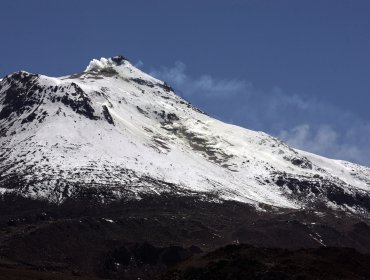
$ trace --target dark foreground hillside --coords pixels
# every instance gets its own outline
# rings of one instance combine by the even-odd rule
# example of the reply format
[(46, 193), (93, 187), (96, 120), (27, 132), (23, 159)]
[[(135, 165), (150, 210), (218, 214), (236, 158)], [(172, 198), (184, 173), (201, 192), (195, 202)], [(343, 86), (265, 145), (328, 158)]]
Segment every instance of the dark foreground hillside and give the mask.
[[(162, 269), (162, 272), (150, 271), (144, 267), (144, 271), (117, 274), (115, 278), (122, 279), (193, 280), (243, 280), (247, 279), (254, 280), (314, 280), (323, 279), (327, 280), (350, 279), (370, 279), (370, 255), (363, 255), (353, 249), (345, 248), (323, 248), (294, 250), (258, 248), (245, 245), (230, 245), (209, 253), (195, 256), (168, 268), (168, 270)], [(103, 279), (92, 277), (84, 277), (74, 273), (64, 273), (48, 271), (40, 271), (22, 268), (12, 265), (0, 267), (0, 279), (15, 280), (86, 280)]]
[[(369, 260), (370, 246), (370, 226), (368, 220), (339, 212), (271, 209), (261, 205), (262, 211), (241, 203), (233, 202), (216, 203), (204, 201), (191, 197), (170, 197), (162, 196), (146, 197), (138, 201), (119, 201), (102, 204), (90, 198), (69, 199), (59, 206), (48, 202), (7, 195), (0, 198), (0, 279), (91, 279), (95, 278), (118, 279), (298, 279), (369, 279), (370, 264)], [(230, 244), (249, 244), (253, 246), (227, 246)], [(321, 247), (343, 247), (329, 249)]]
[(340, 248), (329, 248), (303, 249), (292, 251), (281, 249), (275, 249), (257, 248), (245, 245), (230, 245), (202, 256), (192, 258), (181, 264), (176, 268), (159, 278), (163, 280), (167, 279), (190, 280), (223, 280), (227, 279), (240, 280), (245, 279), (256, 280), (291, 279), (300, 280), (323, 279), (327, 280), (346, 279), (370, 279), (370, 255), (363, 255), (352, 249)]

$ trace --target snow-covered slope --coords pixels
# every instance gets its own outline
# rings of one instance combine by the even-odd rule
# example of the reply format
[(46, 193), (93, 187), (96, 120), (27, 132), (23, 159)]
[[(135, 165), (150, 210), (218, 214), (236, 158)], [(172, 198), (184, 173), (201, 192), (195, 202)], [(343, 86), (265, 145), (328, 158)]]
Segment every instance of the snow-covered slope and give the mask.
[(0, 83), (0, 192), (14, 191), (27, 195), (44, 197), (59, 202), (66, 197), (94, 193), (103, 200), (119, 197), (139, 197), (143, 194), (159, 194), (165, 192), (181, 195), (198, 195), (213, 199), (230, 199), (258, 205), (263, 204), (288, 208), (315, 207), (319, 205), (365, 212), (370, 211), (370, 169), (351, 163), (325, 158), (291, 148), (279, 140), (262, 132), (257, 132), (221, 122), (208, 116), (175, 94), (170, 86), (144, 73), (132, 65), (122, 56), (107, 59), (93, 60), (83, 73), (57, 78), (21, 72), (6, 76)]

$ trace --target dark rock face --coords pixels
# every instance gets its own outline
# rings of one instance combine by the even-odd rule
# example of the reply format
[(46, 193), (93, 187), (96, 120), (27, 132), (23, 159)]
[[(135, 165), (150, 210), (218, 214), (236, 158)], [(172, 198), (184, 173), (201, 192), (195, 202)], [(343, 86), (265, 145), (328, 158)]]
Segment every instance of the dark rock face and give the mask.
[(140, 85), (144, 85), (149, 87), (152, 88), (154, 87), (154, 84), (152, 82), (145, 80), (144, 80), (140, 78), (134, 78), (130, 79), (130, 80)]
[(105, 118), (109, 124), (115, 125), (114, 122), (114, 121), (111, 115), (110, 114), (108, 109), (107, 106), (104, 105), (102, 106), (103, 110), (103, 114)]
[(148, 113), (140, 107), (138, 106), (136, 106), (136, 109), (142, 114), (146, 116), (148, 116)]
[(150, 88), (159, 87), (159, 88), (164, 90), (166, 93), (173, 92), (174, 92), (173, 88), (171, 88), (168, 84), (164, 83), (154, 83), (150, 81), (139, 78), (132, 78), (130, 80), (140, 85), (144, 85)]
[(320, 201), (320, 197), (327, 198), (331, 202), (339, 206), (360, 207), (370, 212), (370, 199), (367, 193), (359, 190), (352, 190), (347, 186), (345, 187), (349, 190), (346, 191), (336, 182), (325, 180), (319, 177), (309, 178), (297, 176), (293, 177), (288, 174), (279, 174), (275, 183), (280, 187), (286, 186), (290, 191), (289, 197), (305, 201), (310, 205), (310, 196), (315, 196), (317, 205)]
[(179, 120), (178, 116), (174, 113), (170, 113), (168, 114), (167, 115), (167, 121), (172, 123), (173, 121), (177, 121)]
[(116, 63), (117, 66), (121, 65), (125, 62), (123, 61), (127, 61), (129, 60), (125, 57), (121, 55), (117, 55), (119, 56), (115, 56), (110, 59), (115, 63)]
[[(9, 129), (19, 118), (22, 124), (31, 122), (37, 119), (42, 122), (47, 115), (37, 116), (42, 112), (38, 110), (43, 101), (44, 96), (43, 89), (38, 83), (38, 75), (35, 75), (24, 72), (17, 72), (9, 76), (5, 77), (1, 84), (2, 85), (1, 90), (0, 100), (4, 106), (0, 112), (0, 137), (6, 136)], [(23, 119), (21, 119), (21, 115), (24, 115)]]
[(308, 169), (312, 169), (312, 164), (308, 159), (304, 158), (294, 158), (290, 160), (293, 165), (300, 166), (301, 168)]
[(154, 111), (154, 114), (158, 116), (163, 124), (170, 124), (174, 122), (179, 120), (179, 117), (174, 113), (167, 113), (166, 111), (162, 110), (160, 112)]
[(366, 192), (360, 192), (358, 191), (351, 194), (350, 195), (347, 191), (346, 193), (342, 188), (332, 188), (327, 190), (327, 196), (330, 201), (333, 201), (339, 205), (341, 205), (345, 204), (351, 207), (362, 207), (370, 212), (370, 198)]
[[(11, 126), (14, 121), (21, 115), (27, 113), (27, 115), (22, 119), (21, 124), (30, 123), (37, 119), (41, 124), (49, 113), (40, 109), (40, 107), (48, 98), (52, 103), (60, 102), (69, 107), (77, 113), (93, 120), (99, 119), (99, 117), (95, 115), (95, 112), (91, 104), (91, 101), (87, 94), (76, 84), (72, 83), (67, 87), (50, 86), (48, 87), (40, 85), (38, 82), (39, 75), (35, 75), (24, 72), (18, 72), (6, 77), (2, 83), (3, 92), (2, 93), (3, 97), (2, 103), (4, 106), (0, 113), (0, 120), (9, 120), (8, 125)], [(0, 132), (4, 135), (8, 127), (0, 127)], [(56, 94), (59, 90), (62, 95)]]
[(18, 116), (34, 108), (34, 106), (42, 102), (42, 89), (37, 83), (38, 75), (34, 75), (23, 72), (18, 72), (10, 76), (7, 76), (4, 80), (8, 88), (3, 92), (4, 96), (3, 103), (4, 107), (0, 113), (0, 120), (9, 118), (13, 113)]
[(163, 89), (167, 92), (174, 92), (173, 88), (171, 87), (166, 83), (162, 84), (158, 83), (157, 86)]
[(87, 94), (76, 84), (72, 82), (71, 86), (72, 90), (71, 94), (67, 93), (66, 92), (62, 98), (61, 97), (61, 102), (65, 105), (70, 107), (77, 113), (86, 117), (90, 119), (95, 120), (99, 119), (99, 117), (95, 116), (95, 112), (92, 106), (91, 105), (91, 101)]

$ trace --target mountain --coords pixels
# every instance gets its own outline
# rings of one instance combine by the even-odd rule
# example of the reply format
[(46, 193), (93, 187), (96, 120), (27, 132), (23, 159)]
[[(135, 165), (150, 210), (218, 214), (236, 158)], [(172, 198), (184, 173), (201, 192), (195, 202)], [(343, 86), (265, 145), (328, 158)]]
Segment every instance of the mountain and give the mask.
[(262, 132), (253, 131), (219, 121), (209, 116), (177, 95), (171, 87), (136, 68), (123, 55), (106, 59), (92, 60), (84, 72), (57, 78), (20, 71), (4, 77), (0, 82), (0, 193), (18, 193), (26, 197), (43, 198), (59, 203), (70, 197), (93, 196), (104, 202), (119, 199), (139, 199), (144, 195), (155, 195), (168, 194), (182, 196), (193, 196), (212, 201), (223, 201), (228, 200), (248, 203), (262, 210), (268, 207), (283, 209), (315, 209), (319, 207), (335, 210), (344, 210), (359, 215), (368, 215), (370, 211), (370, 168), (344, 161), (330, 159), (292, 148), (278, 139)]
[(244, 279), (247, 274), (252, 279), (368, 279), (370, 254), (370, 169), (348, 162), (330, 159), (292, 148), (272, 136), (221, 122), (209, 116), (178, 96), (169, 85), (142, 72), (122, 56), (92, 60), (84, 72), (57, 78), (20, 71), (7, 76), (0, 81), (0, 279), (77, 279), (151, 279)]

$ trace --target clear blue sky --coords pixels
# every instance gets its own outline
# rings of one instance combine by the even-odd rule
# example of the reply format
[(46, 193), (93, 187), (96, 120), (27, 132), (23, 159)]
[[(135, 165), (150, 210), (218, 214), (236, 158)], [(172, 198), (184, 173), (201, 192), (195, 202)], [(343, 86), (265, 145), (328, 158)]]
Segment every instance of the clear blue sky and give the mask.
[(22, 69), (32, 72), (56, 76), (78, 72), (84, 69), (91, 59), (123, 54), (140, 67), (173, 85), (180, 94), (210, 114), (226, 121), (256, 130), (261, 130), (282, 138), (294, 146), (331, 157), (351, 160), (370, 166), (370, 1), (360, 0), (223, 0), (182, 1), (176, 0), (97, 1), (89, 0), (40, 1), (0, 0), (0, 22), (1, 26), (0, 55), (0, 76)]

